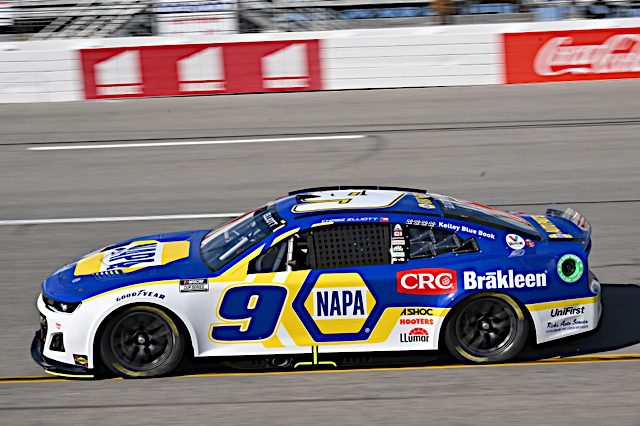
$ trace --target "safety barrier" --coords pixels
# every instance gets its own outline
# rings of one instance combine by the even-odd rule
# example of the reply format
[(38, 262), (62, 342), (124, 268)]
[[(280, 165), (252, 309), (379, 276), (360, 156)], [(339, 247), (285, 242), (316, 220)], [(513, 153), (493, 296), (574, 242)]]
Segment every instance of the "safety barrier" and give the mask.
[(498, 24), (318, 32), (314, 33), (268, 33), (207, 37), (154, 37), (0, 43), (0, 102), (36, 102), (110, 98), (322, 90), (475, 85), (640, 77), (640, 18), (612, 20)]

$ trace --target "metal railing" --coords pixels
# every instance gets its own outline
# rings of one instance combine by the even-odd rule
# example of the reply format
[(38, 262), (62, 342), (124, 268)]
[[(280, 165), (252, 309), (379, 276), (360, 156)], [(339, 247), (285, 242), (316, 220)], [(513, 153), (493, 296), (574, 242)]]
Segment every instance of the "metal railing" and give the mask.
[[(224, 34), (240, 32), (313, 31), (343, 29), (469, 23), (560, 20), (565, 19), (640, 16), (640, 4), (624, 0), (550, 0), (311, 0), (16, 0), (10, 3), (9, 20), (0, 15), (1, 31), (15, 39), (39, 39), (85, 37), (105, 37), (174, 34)], [(0, 11), (6, 15), (6, 8)]]

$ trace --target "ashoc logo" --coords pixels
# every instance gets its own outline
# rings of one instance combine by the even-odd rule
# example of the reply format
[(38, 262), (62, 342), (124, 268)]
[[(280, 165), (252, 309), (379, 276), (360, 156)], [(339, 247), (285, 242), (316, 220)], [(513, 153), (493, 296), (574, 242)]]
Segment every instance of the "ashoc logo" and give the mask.
[(457, 280), (455, 270), (436, 268), (424, 268), (405, 271), (397, 273), (397, 291), (401, 293), (427, 295), (435, 295), (452, 293), (457, 291)]

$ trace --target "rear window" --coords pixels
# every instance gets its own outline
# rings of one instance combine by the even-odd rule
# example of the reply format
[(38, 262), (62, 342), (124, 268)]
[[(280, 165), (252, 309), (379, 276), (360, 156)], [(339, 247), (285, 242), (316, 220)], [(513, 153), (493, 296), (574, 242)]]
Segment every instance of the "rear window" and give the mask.
[(532, 236), (537, 239), (541, 237), (531, 224), (521, 217), (483, 205), (475, 203), (444, 196), (437, 196), (437, 200), (441, 202), (445, 217), (460, 219), (491, 226), (506, 230), (523, 233)]

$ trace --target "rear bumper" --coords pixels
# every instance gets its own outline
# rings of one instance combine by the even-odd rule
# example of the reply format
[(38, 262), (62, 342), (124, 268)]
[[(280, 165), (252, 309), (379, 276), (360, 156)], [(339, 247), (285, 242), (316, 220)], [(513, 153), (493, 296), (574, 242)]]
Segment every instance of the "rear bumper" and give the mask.
[(55, 375), (78, 378), (93, 378), (94, 374), (91, 369), (75, 365), (64, 364), (50, 359), (43, 355), (44, 344), (45, 342), (41, 330), (35, 331), (35, 335), (31, 345), (31, 355), (34, 361), (42, 367), (44, 368), (45, 372)]

